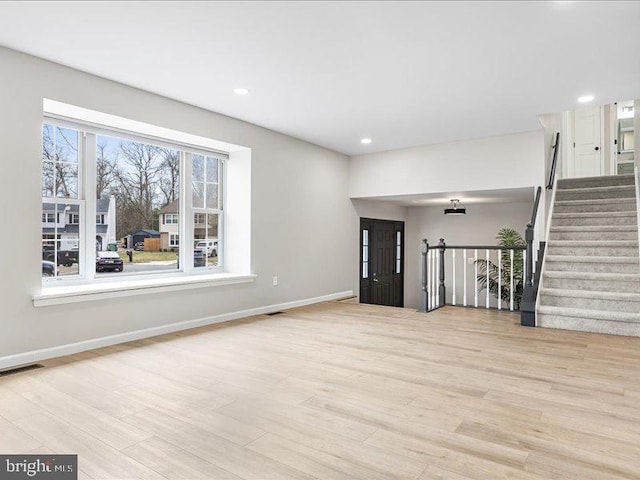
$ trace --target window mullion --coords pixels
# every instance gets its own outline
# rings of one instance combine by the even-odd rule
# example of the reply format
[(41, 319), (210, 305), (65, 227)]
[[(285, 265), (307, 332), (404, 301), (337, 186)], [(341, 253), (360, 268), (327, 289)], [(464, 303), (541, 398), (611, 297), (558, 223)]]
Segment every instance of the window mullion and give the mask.
[(180, 159), (180, 186), (179, 219), (180, 245), (179, 249), (180, 265), (182, 270), (187, 273), (193, 271), (193, 252), (194, 248), (193, 231), (193, 210), (191, 206), (192, 202), (192, 184), (191, 179), (192, 175), (191, 160), (191, 154), (187, 152), (181, 152)]
[(92, 280), (95, 276), (96, 250), (96, 217), (97, 213), (96, 208), (97, 203), (96, 184), (97, 153), (96, 146), (96, 135), (91, 133), (86, 133), (84, 136), (82, 162), (84, 172), (82, 192), (84, 192), (84, 215), (81, 216), (81, 222), (84, 223), (84, 240), (83, 245), (84, 271), (84, 275), (87, 280)]

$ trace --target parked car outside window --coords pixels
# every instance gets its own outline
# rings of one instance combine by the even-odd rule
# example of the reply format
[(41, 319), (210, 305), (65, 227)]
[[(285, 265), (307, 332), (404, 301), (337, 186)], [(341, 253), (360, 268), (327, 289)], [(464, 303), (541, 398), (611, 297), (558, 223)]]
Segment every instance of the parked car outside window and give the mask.
[(108, 271), (123, 272), (123, 261), (117, 252), (107, 251), (97, 252), (96, 263), (96, 272), (103, 272)]
[(212, 256), (217, 256), (218, 243), (217, 239), (210, 239), (206, 240), (202, 240), (198, 241), (195, 248), (200, 251), (205, 252), (207, 256), (211, 257)]
[(42, 260), (42, 276), (45, 277), (52, 277), (56, 275), (56, 268), (55, 263), (50, 261)]

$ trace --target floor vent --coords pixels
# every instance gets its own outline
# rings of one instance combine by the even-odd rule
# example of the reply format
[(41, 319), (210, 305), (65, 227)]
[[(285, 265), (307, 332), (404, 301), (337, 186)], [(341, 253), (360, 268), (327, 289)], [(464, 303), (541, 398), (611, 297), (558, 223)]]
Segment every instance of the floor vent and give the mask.
[(44, 365), (40, 364), (29, 364), (31, 365), (27, 365), (6, 370), (2, 371), (0, 371), (0, 377), (8, 376), (11, 375), (27, 371), (38, 369), (40, 368), (44, 368)]
[(265, 315), (272, 316), (286, 313), (283, 311), (275, 311), (277, 312), (268, 313)]
[(354, 295), (353, 295), (351, 296), (350, 296), (342, 298), (335, 300), (338, 302), (343, 302), (352, 301), (358, 297)]

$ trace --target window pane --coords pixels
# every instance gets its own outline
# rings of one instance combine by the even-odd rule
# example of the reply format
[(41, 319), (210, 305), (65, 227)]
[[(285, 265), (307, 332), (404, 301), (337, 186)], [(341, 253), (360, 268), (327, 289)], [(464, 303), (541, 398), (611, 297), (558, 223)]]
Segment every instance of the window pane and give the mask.
[(78, 131), (45, 124), (43, 126), (43, 142), (42, 161), (73, 163), (78, 163)]
[(363, 265), (363, 278), (368, 278), (368, 262), (364, 262)]
[(218, 188), (217, 184), (207, 183), (206, 186), (206, 208), (211, 209), (218, 209)]
[(49, 198), (54, 196), (55, 187), (54, 186), (54, 162), (43, 162), (42, 167), (42, 198)]
[(217, 214), (206, 214), (206, 223), (202, 224), (197, 222), (195, 216), (203, 214), (195, 214), (194, 219), (194, 262), (193, 264), (195, 268), (216, 266), (219, 264), (218, 255), (218, 224), (219, 219)]
[(206, 181), (211, 182), (218, 183), (218, 160), (211, 157), (206, 157)]
[(205, 168), (204, 157), (201, 155), (192, 154), (192, 181), (205, 182)]
[(60, 198), (65, 198), (78, 199), (78, 164), (63, 163), (57, 162), (54, 168), (54, 182), (56, 190), (56, 196)]
[(109, 136), (98, 135), (96, 139), (96, 184), (97, 198), (95, 215), (104, 219), (103, 224), (97, 224), (95, 244), (97, 276), (114, 276), (121, 272), (125, 274), (140, 274), (164, 271), (174, 271), (178, 268), (179, 198), (180, 151)]
[(396, 261), (396, 273), (399, 274), (401, 273), (401, 263), (399, 259), (397, 260)]
[(71, 213), (79, 211), (79, 205), (68, 204), (42, 203), (42, 214), (42, 273), (43, 277), (64, 276), (74, 276), (79, 274), (80, 250), (80, 224), (72, 225), (67, 222)]
[(369, 232), (366, 228), (364, 231), (363, 229), (363, 245), (368, 245), (369, 243), (368, 236)]
[(201, 182), (192, 182), (192, 189), (193, 193), (192, 198), (192, 206), (195, 208), (204, 208), (204, 194), (205, 184)]
[(369, 260), (368, 257), (368, 246), (363, 246), (362, 253), (362, 257), (364, 262), (366, 262)]

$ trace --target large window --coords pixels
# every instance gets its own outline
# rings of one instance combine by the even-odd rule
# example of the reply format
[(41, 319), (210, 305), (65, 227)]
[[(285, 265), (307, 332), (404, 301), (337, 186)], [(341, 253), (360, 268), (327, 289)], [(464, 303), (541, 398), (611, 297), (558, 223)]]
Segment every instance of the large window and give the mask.
[(89, 281), (95, 278), (183, 273), (221, 270), (223, 212), (221, 199), (224, 155), (195, 149), (155, 139), (147, 139), (125, 133), (80, 126), (57, 120), (46, 119), (43, 128), (42, 185), (42, 276)]

